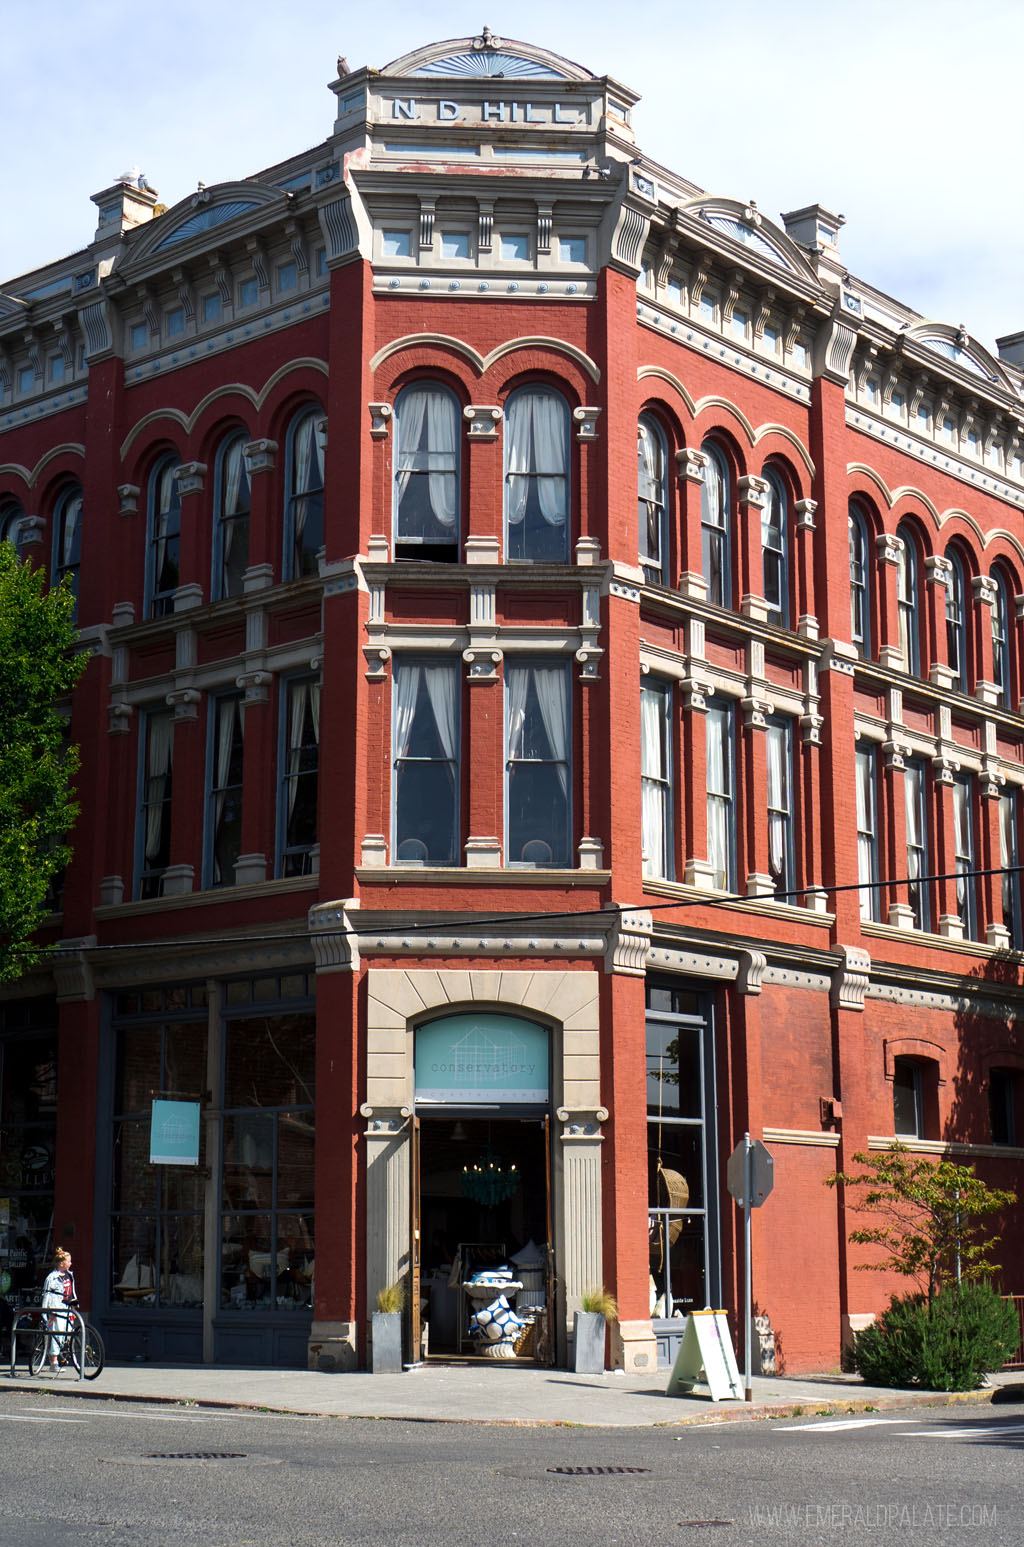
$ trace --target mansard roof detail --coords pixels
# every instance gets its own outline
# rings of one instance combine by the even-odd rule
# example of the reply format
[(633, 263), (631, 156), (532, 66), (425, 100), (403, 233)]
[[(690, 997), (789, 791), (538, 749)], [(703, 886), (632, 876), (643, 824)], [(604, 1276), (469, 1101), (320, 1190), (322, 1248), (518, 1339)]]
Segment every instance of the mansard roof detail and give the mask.
[(254, 181), (225, 182), (209, 188), (201, 187), (144, 228), (142, 234), (133, 242), (131, 254), (122, 267), (133, 267), (158, 254), (173, 257), (176, 249), (234, 222), (258, 216), (261, 222), (265, 216), (284, 213), (291, 198), (286, 191)]
[(818, 276), (802, 251), (784, 231), (765, 217), (753, 201), (740, 201), (724, 197), (702, 194), (680, 205), (680, 213), (704, 222), (713, 231), (742, 246), (745, 254), (773, 265), (819, 287)]
[(457, 79), (525, 79), (586, 81), (599, 79), (594, 74), (580, 65), (552, 52), (521, 41), (496, 37), (486, 26), (481, 35), (438, 42), (401, 56), (383, 68), (380, 74), (390, 77), (449, 77)]
[(927, 349), (985, 383), (1016, 393), (1017, 389), (1003, 365), (961, 327), (933, 321), (928, 321), (912, 325), (906, 330), (905, 338)]

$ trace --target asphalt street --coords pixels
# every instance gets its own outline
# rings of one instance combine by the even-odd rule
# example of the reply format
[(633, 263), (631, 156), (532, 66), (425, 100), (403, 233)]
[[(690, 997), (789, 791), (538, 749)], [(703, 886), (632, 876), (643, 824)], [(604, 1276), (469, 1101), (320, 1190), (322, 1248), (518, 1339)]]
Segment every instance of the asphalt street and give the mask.
[(0, 1547), (301, 1547), (543, 1547), (672, 1547), (702, 1541), (784, 1547), (893, 1542), (921, 1547), (942, 1543), (1018, 1547), (1024, 1535), (1020, 1480), (1024, 1446), (1024, 1404), (916, 1410), (658, 1428), (513, 1427), (208, 1411), (165, 1405), (76, 1399), (55, 1391), (0, 1393), (0, 1472), (4, 1493)]

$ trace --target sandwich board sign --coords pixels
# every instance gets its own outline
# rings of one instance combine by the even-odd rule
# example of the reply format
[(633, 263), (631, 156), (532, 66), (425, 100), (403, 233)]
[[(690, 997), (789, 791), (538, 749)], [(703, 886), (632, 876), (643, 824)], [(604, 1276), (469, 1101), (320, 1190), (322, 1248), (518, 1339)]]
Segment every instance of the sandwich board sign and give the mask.
[(705, 1309), (693, 1312), (687, 1317), (683, 1335), (667, 1388), (667, 1396), (684, 1395), (690, 1393), (696, 1384), (707, 1384), (713, 1401), (731, 1398), (742, 1401), (743, 1392), (724, 1310)]

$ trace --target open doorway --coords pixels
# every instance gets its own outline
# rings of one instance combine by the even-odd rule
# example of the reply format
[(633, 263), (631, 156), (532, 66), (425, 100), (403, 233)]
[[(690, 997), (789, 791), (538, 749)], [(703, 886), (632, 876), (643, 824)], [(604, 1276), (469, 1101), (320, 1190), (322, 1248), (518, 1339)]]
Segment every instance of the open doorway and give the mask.
[(424, 1116), (419, 1125), (418, 1197), (414, 1198), (420, 1245), (420, 1302), (424, 1352), (429, 1358), (494, 1358), (497, 1352), (475, 1330), (474, 1316), (503, 1293), (499, 1285), (492, 1293), (474, 1296), (462, 1286), (478, 1274), (511, 1270), (511, 1280), (522, 1287), (504, 1292), (512, 1309), (525, 1326), (517, 1330), (514, 1351), (506, 1345), (502, 1356), (546, 1361), (550, 1340), (551, 1280), (549, 1242), (549, 1173), (545, 1117), (456, 1116)]

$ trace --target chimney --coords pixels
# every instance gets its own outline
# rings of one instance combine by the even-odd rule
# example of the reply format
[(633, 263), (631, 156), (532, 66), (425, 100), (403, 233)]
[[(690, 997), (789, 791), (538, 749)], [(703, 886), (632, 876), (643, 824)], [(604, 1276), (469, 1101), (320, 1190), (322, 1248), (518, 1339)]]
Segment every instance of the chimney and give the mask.
[(158, 191), (149, 187), (142, 173), (136, 171), (115, 181), (111, 186), (92, 196), (92, 201), (99, 209), (99, 220), (94, 240), (101, 241), (117, 237), (152, 219), (157, 209)]

